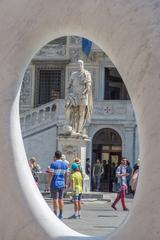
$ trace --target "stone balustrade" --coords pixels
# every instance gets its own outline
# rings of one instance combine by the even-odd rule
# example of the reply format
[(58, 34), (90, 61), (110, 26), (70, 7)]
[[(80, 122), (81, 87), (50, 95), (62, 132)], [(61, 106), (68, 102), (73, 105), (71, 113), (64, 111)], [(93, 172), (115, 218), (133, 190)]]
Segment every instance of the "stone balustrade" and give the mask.
[(22, 132), (27, 131), (25, 130), (30, 130), (38, 126), (40, 126), (50, 122), (51, 123), (57, 122), (61, 119), (64, 114), (64, 101), (59, 99), (53, 101), (35, 108), (29, 110), (25, 112), (20, 114), (20, 120)]

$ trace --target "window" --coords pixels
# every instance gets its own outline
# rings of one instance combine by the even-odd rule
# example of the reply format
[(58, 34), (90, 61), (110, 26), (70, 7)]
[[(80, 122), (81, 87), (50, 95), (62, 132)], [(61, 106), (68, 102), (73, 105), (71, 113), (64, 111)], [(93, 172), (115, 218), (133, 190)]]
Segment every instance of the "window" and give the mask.
[(60, 93), (61, 87), (61, 70), (40, 70), (39, 78), (40, 76), (39, 83), (39, 100), (38, 104), (44, 104), (55, 99), (59, 99), (61, 96), (61, 91)]
[(104, 81), (104, 100), (128, 100), (129, 98), (129, 96), (125, 86), (122, 79), (119, 74), (117, 70), (114, 68), (105, 68)]
[(36, 62), (35, 65), (35, 89), (34, 87), (35, 93), (34, 106), (36, 107), (47, 103), (56, 99), (64, 99), (65, 97), (65, 68), (66, 62), (61, 63), (43, 62)]

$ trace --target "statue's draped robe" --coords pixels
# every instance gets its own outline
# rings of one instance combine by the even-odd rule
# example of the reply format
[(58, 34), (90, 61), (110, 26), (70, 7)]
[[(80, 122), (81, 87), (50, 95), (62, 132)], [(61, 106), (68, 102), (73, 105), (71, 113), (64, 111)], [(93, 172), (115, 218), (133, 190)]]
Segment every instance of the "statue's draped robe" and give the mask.
[(85, 70), (82, 72), (78, 71), (71, 74), (68, 91), (69, 89), (69, 91), (68, 95), (66, 99), (66, 105), (67, 117), (69, 121), (69, 123), (72, 127), (74, 130), (76, 124), (79, 119), (80, 114), (78, 106), (82, 106), (85, 112), (84, 115), (82, 126), (82, 129), (86, 121), (90, 119), (93, 107), (92, 92), (92, 83), (91, 74), (86, 70)]

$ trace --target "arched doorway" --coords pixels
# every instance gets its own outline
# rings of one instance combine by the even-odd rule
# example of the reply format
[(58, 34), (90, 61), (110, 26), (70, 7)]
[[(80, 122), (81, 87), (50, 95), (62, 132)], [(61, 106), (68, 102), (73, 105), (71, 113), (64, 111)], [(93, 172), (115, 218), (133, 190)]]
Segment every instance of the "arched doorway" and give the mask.
[[(120, 135), (114, 129), (108, 128), (103, 128), (96, 133), (93, 138), (92, 145), (92, 169), (96, 159), (100, 159), (102, 164), (103, 164), (104, 172), (101, 179), (101, 184), (100, 191), (107, 191), (111, 192), (112, 190), (113, 170), (114, 167), (118, 165), (119, 162), (122, 155), (122, 141)], [(94, 186), (92, 182), (92, 189), (94, 189)]]

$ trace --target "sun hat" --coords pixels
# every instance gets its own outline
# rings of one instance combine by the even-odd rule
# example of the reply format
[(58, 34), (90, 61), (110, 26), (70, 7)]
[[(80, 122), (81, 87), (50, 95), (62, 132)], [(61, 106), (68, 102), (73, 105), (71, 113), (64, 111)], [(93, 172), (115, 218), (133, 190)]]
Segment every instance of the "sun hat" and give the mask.
[(80, 162), (82, 161), (78, 158), (75, 158), (74, 162), (78, 164), (82, 163)]
[(71, 168), (73, 171), (77, 170), (79, 166), (78, 167), (77, 163), (72, 163)]

